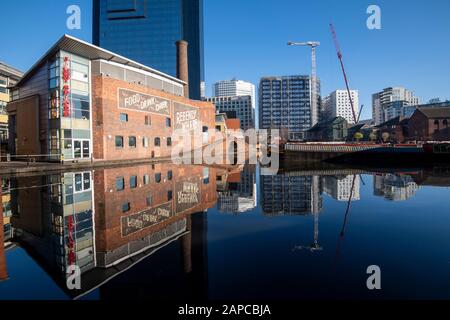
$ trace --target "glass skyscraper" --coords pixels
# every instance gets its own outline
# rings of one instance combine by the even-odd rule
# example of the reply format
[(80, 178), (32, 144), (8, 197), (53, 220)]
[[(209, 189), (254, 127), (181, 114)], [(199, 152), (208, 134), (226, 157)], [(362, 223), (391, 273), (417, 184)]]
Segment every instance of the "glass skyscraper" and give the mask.
[(176, 41), (184, 40), (189, 43), (188, 54), (190, 99), (200, 99), (202, 95), (201, 89), (204, 85), (203, 28), (203, 0), (93, 0), (93, 40), (94, 44), (170, 75), (176, 76)]

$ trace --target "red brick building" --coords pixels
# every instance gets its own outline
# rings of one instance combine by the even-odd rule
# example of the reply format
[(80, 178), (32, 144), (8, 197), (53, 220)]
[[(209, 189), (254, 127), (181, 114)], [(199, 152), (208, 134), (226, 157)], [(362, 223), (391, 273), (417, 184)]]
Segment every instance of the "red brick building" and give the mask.
[[(39, 159), (51, 161), (90, 161), (103, 160), (108, 161), (168, 157), (175, 145), (172, 135), (175, 130), (183, 128), (188, 135), (194, 127), (198, 129), (196, 136), (197, 145), (191, 149), (202, 147), (211, 142), (215, 125), (215, 108), (213, 104), (189, 99), (186, 82), (75, 38), (65, 35), (28, 71), (12, 90), (12, 102), (8, 104), (10, 138), (9, 142), (10, 152), (14, 155), (37, 155)], [(185, 41), (177, 42), (179, 49), (179, 73), (181, 78), (187, 78)]]
[(450, 141), (450, 129), (449, 125), (450, 121), (450, 107), (440, 107), (438, 108), (420, 108), (416, 110), (409, 120), (409, 139), (419, 141)]

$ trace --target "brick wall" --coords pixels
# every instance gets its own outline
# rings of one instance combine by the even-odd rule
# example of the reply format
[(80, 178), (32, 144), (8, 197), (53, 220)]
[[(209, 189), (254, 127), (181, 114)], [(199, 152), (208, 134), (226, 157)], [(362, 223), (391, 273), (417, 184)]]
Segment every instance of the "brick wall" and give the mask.
[[(156, 157), (167, 157), (171, 155), (172, 147), (167, 146), (167, 138), (172, 136), (175, 122), (173, 102), (181, 103), (199, 109), (199, 119), (209, 128), (210, 143), (215, 126), (215, 107), (209, 102), (195, 101), (139, 85), (103, 76), (92, 76), (93, 144), (94, 158), (98, 160), (129, 160)], [(171, 101), (171, 127), (166, 127), (166, 120), (167, 116), (151, 113), (119, 108), (118, 93), (119, 88), (135, 91), (144, 94), (166, 99)], [(115, 136), (122, 136), (124, 140), (124, 148), (115, 148)], [(127, 139), (131, 136), (136, 137), (136, 148), (130, 147)], [(127, 113), (129, 122), (121, 122), (120, 113)], [(148, 149), (143, 147), (143, 137), (147, 137), (149, 141)], [(151, 126), (145, 125), (145, 116), (151, 116)], [(155, 140), (158, 136), (161, 140), (161, 147), (155, 147)]]
[[(193, 213), (201, 212), (214, 206), (217, 200), (216, 187), (216, 169), (209, 168), (209, 184), (203, 184), (203, 167), (197, 166), (176, 166), (166, 163), (167, 164), (146, 165), (100, 170), (96, 170), (94, 178), (95, 184), (95, 203), (96, 247), (98, 252), (110, 252), (131, 241), (135, 241), (160, 230), (175, 222), (180, 220)], [(122, 235), (121, 218), (135, 214), (168, 203), (172, 206), (174, 217), (162, 222), (129, 235)], [(198, 203), (183, 211), (177, 210), (177, 202), (178, 198), (176, 193), (183, 181), (197, 181), (200, 188), (200, 198)], [(121, 191), (116, 191), (116, 181), (119, 177), (125, 180), (125, 189)], [(137, 187), (132, 189), (129, 182), (131, 176), (137, 176)], [(129, 202), (131, 206), (130, 212), (122, 213), (122, 205)], [(154, 176), (159, 173), (161, 174), (161, 182), (157, 183)], [(144, 184), (144, 175), (148, 175), (150, 179), (148, 185)], [(146, 204), (148, 195), (153, 199), (150, 207)], [(172, 171), (173, 179), (168, 179), (168, 171)], [(172, 190), (173, 198), (169, 201), (168, 194)]]

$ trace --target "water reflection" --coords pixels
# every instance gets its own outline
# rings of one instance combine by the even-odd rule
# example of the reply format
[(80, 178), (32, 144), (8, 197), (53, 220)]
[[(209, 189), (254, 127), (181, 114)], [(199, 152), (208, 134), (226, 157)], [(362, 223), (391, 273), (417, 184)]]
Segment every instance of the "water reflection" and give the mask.
[[(364, 202), (369, 195), (363, 191), (373, 182), (373, 195), (392, 201), (405, 201), (414, 198), (422, 186), (450, 187), (450, 168), (432, 168), (408, 170), (374, 170), (331, 168), (296, 168), (284, 169), (276, 176), (261, 176), (255, 167), (210, 168), (199, 166), (176, 166), (168, 164), (158, 164), (26, 177), (2, 178), (1, 200), (2, 222), (0, 237), (0, 299), (8, 299), (7, 292), (1, 288), (11, 280), (7, 270), (20, 267), (7, 260), (9, 251), (19, 249), (24, 250), (64, 293), (61, 297), (78, 298), (94, 292), (97, 298), (111, 299), (128, 297), (157, 298), (187, 297), (200, 299), (215, 296), (213, 283), (218, 281), (208, 256), (219, 254), (209, 249), (210, 237), (225, 232), (233, 233), (227, 229), (209, 227), (207, 217), (215, 212), (232, 214), (249, 213), (256, 215), (255, 225), (266, 222), (260, 219), (269, 218), (272, 224), (278, 224), (277, 217), (313, 217), (313, 223), (300, 226), (305, 236), (300, 242), (288, 243), (293, 252), (301, 251), (322, 252), (327, 248), (319, 236), (319, 221), (331, 198), (335, 203), (346, 203), (340, 209), (343, 215), (334, 223), (342, 238), (345, 233), (353, 203)], [(66, 284), (66, 269), (74, 264), (81, 268), (82, 290), (68, 290)], [(239, 224), (241, 220), (232, 217), (226, 222)], [(244, 234), (252, 229), (239, 226), (239, 230)], [(324, 243), (330, 243), (327, 233)], [(260, 271), (259, 276), (268, 276)], [(32, 266), (22, 265), (25, 269)]]

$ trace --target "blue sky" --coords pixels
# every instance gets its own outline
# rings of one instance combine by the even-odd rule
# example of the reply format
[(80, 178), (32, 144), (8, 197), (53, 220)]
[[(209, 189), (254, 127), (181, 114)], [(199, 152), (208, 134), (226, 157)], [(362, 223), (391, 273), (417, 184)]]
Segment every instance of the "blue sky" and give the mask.
[[(363, 118), (371, 117), (371, 94), (389, 86), (404, 86), (412, 90), (424, 101), (437, 97), (450, 100), (450, 1), (446, 0), (348, 0), (344, 1), (319, 0), (205, 0), (205, 64), (208, 93), (214, 81), (235, 77), (257, 84), (261, 76), (273, 75), (310, 74), (310, 49), (298, 47), (287, 47), (286, 41), (318, 40), (322, 43), (318, 53), (318, 72), (322, 82), (322, 95), (345, 87), (328, 25), (332, 21), (335, 25), (344, 55), (344, 59), (352, 88), (360, 90), (360, 103), (366, 105)], [(26, 71), (62, 34), (67, 33), (91, 42), (91, 0), (24, 0), (19, 1), (3, 1), (0, 20), (7, 29), (2, 35), (3, 44), (0, 50), (0, 60)], [(66, 29), (66, 8), (73, 3), (82, 8), (82, 30), (74, 31)], [(382, 30), (369, 30), (366, 26), (366, 8), (373, 3), (380, 6), (382, 14)]]

